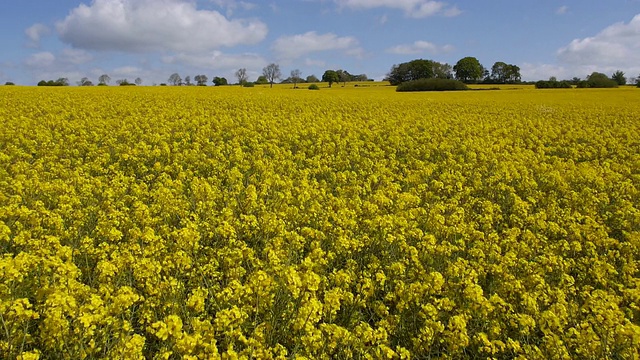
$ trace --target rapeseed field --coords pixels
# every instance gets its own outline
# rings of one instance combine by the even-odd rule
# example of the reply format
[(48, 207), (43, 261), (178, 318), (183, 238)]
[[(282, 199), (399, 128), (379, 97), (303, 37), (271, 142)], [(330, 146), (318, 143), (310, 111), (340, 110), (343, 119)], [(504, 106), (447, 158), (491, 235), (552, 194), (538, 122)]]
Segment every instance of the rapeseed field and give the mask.
[(640, 354), (640, 92), (636, 88), (540, 90), (524, 87), (452, 93), (395, 93), (393, 86), (335, 86), (315, 91), (285, 87), (140, 87), (52, 88), (0, 87), (0, 358), (7, 359), (486, 359), (638, 359)]

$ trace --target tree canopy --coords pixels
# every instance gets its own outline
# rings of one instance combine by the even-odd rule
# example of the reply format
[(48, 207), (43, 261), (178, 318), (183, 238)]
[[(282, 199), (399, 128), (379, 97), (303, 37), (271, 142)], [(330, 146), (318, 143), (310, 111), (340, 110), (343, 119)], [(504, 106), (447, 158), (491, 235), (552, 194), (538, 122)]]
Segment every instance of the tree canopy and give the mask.
[(334, 70), (326, 70), (323, 75), (322, 78), (322, 82), (328, 82), (329, 86), (330, 88), (334, 82), (339, 82), (340, 80), (338, 73)]
[(626, 74), (622, 71), (618, 70), (612, 75), (611, 79), (615, 81), (617, 84), (621, 86), (626, 85), (627, 81), (625, 75)]
[(508, 83), (517, 83), (521, 81), (520, 67), (512, 64), (508, 64), (504, 62), (495, 62), (491, 69), (490, 81), (494, 83), (499, 83), (503, 84)]
[(453, 67), (455, 74), (456, 79), (461, 81), (465, 83), (474, 83), (479, 81), (483, 77), (484, 73), (484, 69), (478, 59), (474, 57), (466, 57), (459, 60)]
[(226, 78), (225, 77), (221, 77), (215, 76), (212, 81), (215, 87), (216, 86), (223, 86), (228, 85), (228, 82)]
[(270, 87), (273, 87), (273, 83), (274, 83), (276, 79), (280, 79), (282, 75), (280, 69), (279, 65), (274, 63), (272, 63), (263, 68), (263, 74), (268, 81), (270, 85)]
[(594, 72), (588, 76), (586, 80), (580, 82), (578, 85), (579, 88), (611, 88), (618, 87), (618, 83), (614, 80), (610, 79), (607, 75), (598, 72)]

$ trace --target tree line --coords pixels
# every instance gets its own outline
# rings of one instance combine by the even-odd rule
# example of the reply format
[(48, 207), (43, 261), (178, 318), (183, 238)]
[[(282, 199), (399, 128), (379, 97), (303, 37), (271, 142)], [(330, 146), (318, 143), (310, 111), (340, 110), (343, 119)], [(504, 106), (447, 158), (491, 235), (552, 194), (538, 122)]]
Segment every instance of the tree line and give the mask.
[[(393, 65), (384, 79), (394, 86), (410, 81), (422, 79), (454, 79), (466, 84), (482, 83), (487, 84), (517, 84), (522, 83), (520, 68), (516, 65), (500, 61), (496, 62), (489, 68), (484, 67), (477, 58), (468, 56), (461, 59), (454, 65), (426, 59), (415, 59), (408, 62)], [(343, 69), (334, 70), (330, 69), (325, 71), (320, 80), (314, 75), (303, 77), (302, 72), (298, 69), (291, 70), (288, 77), (284, 77), (278, 64), (272, 63), (262, 69), (262, 74), (253, 82), (249, 82), (247, 68), (240, 68), (234, 74), (237, 81), (235, 84), (243, 86), (252, 86), (256, 84), (273, 86), (276, 82), (290, 84), (295, 88), (301, 83), (308, 83), (327, 82), (330, 88), (334, 83), (341, 83), (345, 86), (347, 82), (374, 81), (365, 74), (354, 75)], [(542, 80), (530, 84), (535, 84), (537, 88), (596, 87), (613, 87), (627, 84), (627, 81), (635, 83), (640, 88), (640, 77), (627, 79), (624, 72), (618, 70), (609, 77), (604, 74), (596, 72), (589, 75), (583, 80), (576, 77), (572, 79), (559, 81), (553, 77), (548, 80)], [(175, 86), (207, 86), (209, 82), (209, 76), (202, 74), (182, 78), (178, 73), (173, 73), (162, 86), (170, 85)], [(41, 86), (70, 86), (69, 78), (60, 78), (56, 80), (42, 80), (36, 85)], [(138, 77), (132, 82), (125, 78), (116, 80), (116, 85), (125, 86), (143, 84), (142, 78)], [(215, 86), (231, 85), (225, 77), (214, 76), (210, 82)], [(108, 86), (112, 80), (109, 75), (103, 74), (98, 79), (97, 86)], [(77, 86), (94, 86), (93, 82), (86, 77), (77, 82)]]
[[(609, 77), (606, 74), (598, 72), (594, 72), (588, 76), (583, 80), (577, 77), (575, 77), (570, 80), (565, 80), (559, 81), (554, 77), (549, 78), (549, 80), (542, 80), (535, 83), (536, 88), (543, 89), (550, 89), (571, 88), (575, 86), (578, 88), (611, 88), (627, 85), (627, 79), (624, 72), (618, 70)], [(640, 87), (640, 76), (635, 79), (631, 79), (631, 83), (635, 80), (637, 87)]]
[(499, 84), (520, 83), (521, 79), (520, 68), (516, 65), (499, 62), (494, 63), (490, 70), (484, 67), (476, 57), (466, 57), (461, 59), (453, 66), (446, 63), (441, 63), (433, 60), (417, 59), (404, 63), (393, 65), (385, 80), (389, 81), (392, 85), (398, 85), (404, 82), (417, 80), (434, 78), (441, 79), (454, 79), (467, 84), (474, 83), (486, 83)]

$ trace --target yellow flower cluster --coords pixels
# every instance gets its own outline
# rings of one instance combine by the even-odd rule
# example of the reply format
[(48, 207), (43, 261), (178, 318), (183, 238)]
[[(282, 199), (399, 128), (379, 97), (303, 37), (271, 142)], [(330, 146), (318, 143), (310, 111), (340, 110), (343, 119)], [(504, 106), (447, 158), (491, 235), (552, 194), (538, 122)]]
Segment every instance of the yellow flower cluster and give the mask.
[(7, 359), (427, 359), (489, 358), (502, 359), (639, 359), (640, 342), (640, 111), (636, 89), (537, 91), (529, 88), (453, 93), (395, 93), (392, 88), (371, 86), (304, 91), (281, 88), (0, 88), (0, 358)]

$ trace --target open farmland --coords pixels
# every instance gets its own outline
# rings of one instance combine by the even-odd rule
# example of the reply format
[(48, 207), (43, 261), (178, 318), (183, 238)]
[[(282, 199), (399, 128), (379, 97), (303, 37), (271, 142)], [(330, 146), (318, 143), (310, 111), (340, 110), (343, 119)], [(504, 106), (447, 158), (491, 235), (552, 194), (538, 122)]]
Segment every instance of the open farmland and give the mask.
[(337, 87), (315, 91), (275, 88), (135, 88), (0, 88), (0, 358), (46, 359), (145, 358), (258, 358), (333, 359), (366, 358), (631, 359), (640, 357), (640, 90), (632, 88), (542, 91), (530, 88), (452, 93), (395, 93), (393, 87)]

